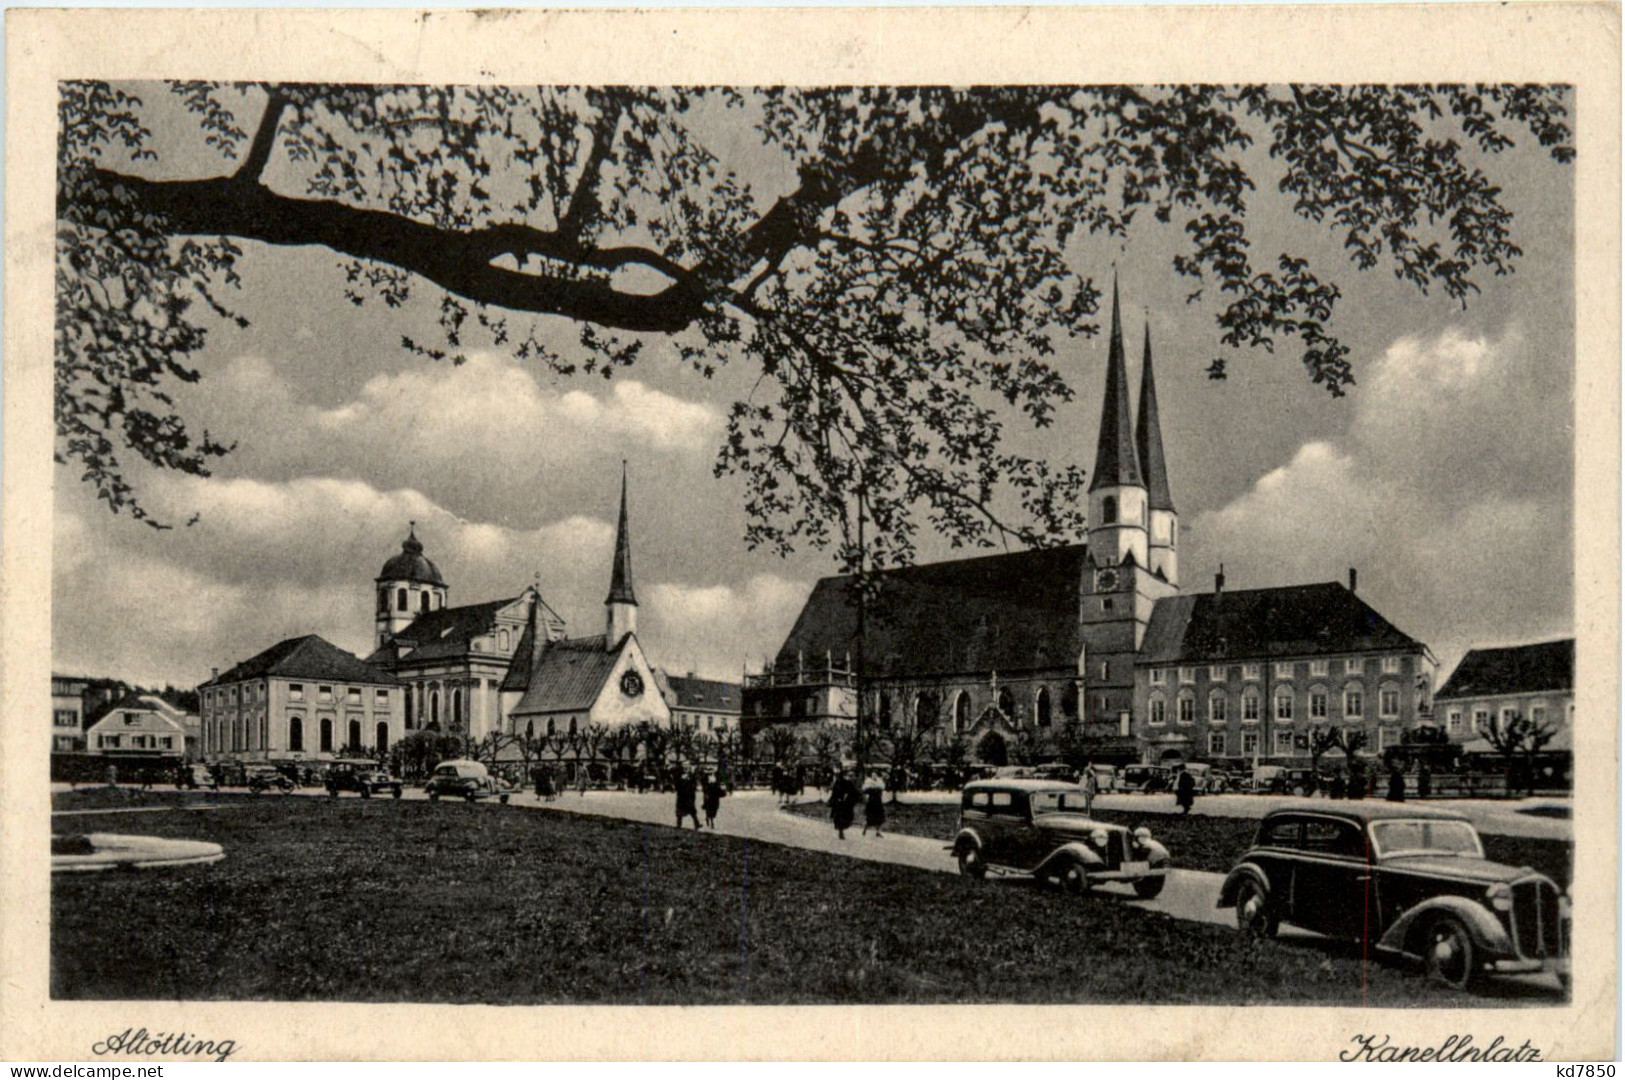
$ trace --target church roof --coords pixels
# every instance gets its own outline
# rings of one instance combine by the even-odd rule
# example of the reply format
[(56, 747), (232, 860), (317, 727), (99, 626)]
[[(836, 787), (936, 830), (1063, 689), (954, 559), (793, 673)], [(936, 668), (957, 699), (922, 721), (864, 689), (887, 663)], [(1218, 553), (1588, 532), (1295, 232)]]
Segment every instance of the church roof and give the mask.
[(1142, 476), (1148, 491), (1149, 509), (1174, 511), (1167, 473), (1155, 386), (1149, 323), (1145, 330), (1141, 391), (1135, 435), (1137, 452)]
[[(520, 596), (457, 607), (449, 607), (421, 614), (408, 626), (395, 635), (368, 658), (371, 663), (389, 663), (401, 657), (403, 650), (412, 661), (462, 656), (469, 652), (473, 638), (492, 632), (496, 627), (496, 614), (525, 598)], [(552, 612), (543, 601), (543, 608)]]
[(380, 685), (398, 685), (398, 679), (371, 663), (362, 660), (314, 634), (282, 641), (201, 685), (225, 684), (252, 678), (275, 676), (330, 680), (336, 682), (359, 682)]
[(671, 706), (678, 708), (719, 712), (740, 713), (740, 684), (699, 678), (692, 676), (678, 676), (667, 674), (665, 679), (672, 692)]
[(1106, 383), (1091, 492), (1105, 486), (1143, 485), (1131, 422), (1131, 408), (1122, 335), (1117, 283), (1113, 281), (1112, 315)]
[(627, 502), (627, 480), (623, 461), (623, 477), (617, 534), (612, 571), (612, 579), (605, 605), (619, 603), (636, 605), (631, 564)]
[[(539, 657), (527, 664), (527, 683), (523, 697), (511, 712), (516, 715), (590, 710), (620, 658), (620, 650), (608, 649), (604, 634), (590, 637), (553, 641), (545, 645)], [(519, 689), (504, 680), (503, 689)], [(522, 650), (522, 654), (529, 660), (530, 650)]]
[(1157, 601), (1137, 661), (1141, 663), (1199, 662), (1424, 648), (1422, 644), (1399, 630), (1338, 581), (1305, 585), (1174, 596)]
[(402, 544), (401, 552), (392, 557), (384, 564), (377, 581), (396, 581), (400, 580), (444, 587), (445, 583), (436, 565), (423, 554), (423, 545), (415, 538), (415, 523), (409, 530), (409, 536)]
[[(868, 675), (918, 675), (960, 671), (1021, 670), (1075, 666), (1080, 650), (1078, 599), (1089, 561), (1086, 544), (919, 565), (885, 572), (868, 613)], [(850, 575), (822, 578), (815, 586), (775, 661), (777, 671), (795, 671), (799, 657), (807, 667), (858, 659), (857, 606)]]
[(1506, 647), (1473, 649), (1468, 651), (1435, 697), (1439, 699), (1573, 690), (1574, 638), (1560, 640)]

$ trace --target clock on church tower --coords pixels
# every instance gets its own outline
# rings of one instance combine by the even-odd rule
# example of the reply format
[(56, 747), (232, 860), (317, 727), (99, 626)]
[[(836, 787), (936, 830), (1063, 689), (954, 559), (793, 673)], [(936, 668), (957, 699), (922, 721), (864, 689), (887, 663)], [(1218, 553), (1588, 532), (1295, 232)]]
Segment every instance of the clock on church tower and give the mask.
[(1119, 572), (1114, 568), (1102, 568), (1096, 571), (1095, 592), (1113, 592), (1119, 587), (1120, 581)]

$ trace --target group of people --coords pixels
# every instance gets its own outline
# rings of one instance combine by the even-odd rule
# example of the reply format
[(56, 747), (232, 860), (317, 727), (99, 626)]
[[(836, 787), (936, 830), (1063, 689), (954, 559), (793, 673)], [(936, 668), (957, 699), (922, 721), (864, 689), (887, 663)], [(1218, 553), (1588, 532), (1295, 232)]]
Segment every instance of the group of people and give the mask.
[(679, 769), (675, 778), (676, 808), (676, 823), (678, 828), (682, 828), (685, 820), (692, 820), (696, 831), (701, 827), (696, 805), (705, 812), (705, 827), (715, 830), (715, 820), (722, 800), (728, 793), (722, 783), (717, 777), (700, 770), (691, 771)]
[[(553, 770), (544, 766), (536, 768), (532, 774), (535, 792), (538, 797), (547, 802), (554, 801), (568, 790), (570, 785), (566, 777), (562, 775), (556, 775)], [(588, 786), (588, 777), (585, 769), (578, 769), (575, 787), (578, 795), (585, 796)]]
[(883, 835), (882, 828), (885, 822), (884, 786), (878, 782), (870, 783), (861, 793), (856, 783), (844, 769), (839, 769), (832, 784), (828, 804), (831, 810), (832, 823), (840, 839), (845, 840), (846, 830), (854, 826), (857, 806), (861, 802), (864, 808), (864, 820), (863, 835), (867, 835), (872, 827), (877, 837)]

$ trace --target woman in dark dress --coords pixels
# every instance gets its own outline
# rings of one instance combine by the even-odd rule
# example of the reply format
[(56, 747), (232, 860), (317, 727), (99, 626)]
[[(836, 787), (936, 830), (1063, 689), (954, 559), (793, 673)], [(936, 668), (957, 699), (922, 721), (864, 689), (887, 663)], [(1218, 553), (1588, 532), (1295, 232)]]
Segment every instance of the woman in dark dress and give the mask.
[(707, 827), (715, 829), (715, 818), (720, 806), (720, 800), (725, 794), (722, 784), (718, 779), (711, 777), (703, 780), (703, 789), (702, 808), (704, 812)]
[(832, 815), (832, 821), (840, 839), (844, 839), (846, 830), (854, 824), (856, 806), (860, 798), (856, 785), (841, 770), (832, 786), (829, 802)]
[(884, 789), (878, 786), (869, 788), (865, 793), (865, 825), (863, 831), (864, 835), (868, 834), (869, 828), (873, 828), (877, 837), (882, 835), (882, 827), (885, 821), (884, 796)]
[(1175, 784), (1176, 796), (1176, 803), (1181, 809), (1181, 813), (1188, 815), (1194, 803), (1195, 793), (1195, 783), (1194, 778), (1188, 770), (1181, 769)]
[(675, 782), (677, 827), (681, 828), (685, 819), (692, 819), (696, 830), (701, 828), (696, 808), (696, 781), (693, 776), (680, 770)]

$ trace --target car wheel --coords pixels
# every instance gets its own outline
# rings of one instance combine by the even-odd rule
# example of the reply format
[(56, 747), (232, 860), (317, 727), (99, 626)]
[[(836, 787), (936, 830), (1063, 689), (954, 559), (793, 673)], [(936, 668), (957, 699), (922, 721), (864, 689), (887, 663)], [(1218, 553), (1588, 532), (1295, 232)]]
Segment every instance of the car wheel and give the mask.
[(1424, 963), (1427, 975), (1430, 980), (1461, 990), (1469, 989), (1477, 977), (1475, 948), (1465, 925), (1454, 916), (1442, 916), (1429, 926), (1425, 941)]
[(402, 796), (402, 789), (398, 786), (392, 789), (392, 797), (399, 800)]
[(1300, 784), (1294, 784), (1291, 789), (1291, 794), (1296, 797), (1304, 797), (1307, 793), (1305, 787)]
[(1266, 891), (1257, 881), (1247, 878), (1242, 881), (1238, 888), (1235, 907), (1238, 930), (1247, 938), (1266, 938), (1275, 936), (1279, 923), (1269, 912)]
[(438, 801), (439, 797), (438, 791), (431, 789), (428, 793), (428, 797), (431, 802)]
[(467, 802), (473, 804), (476, 800), (476, 795), (474, 791), (471, 790), (465, 793), (465, 798)]
[(1157, 897), (1163, 890), (1166, 879), (1165, 874), (1136, 880), (1133, 884), (1134, 890), (1138, 898), (1148, 900)]
[(1067, 867), (1060, 879), (1061, 885), (1064, 891), (1073, 896), (1083, 896), (1089, 891), (1089, 883), (1086, 871), (1082, 865), (1074, 862)]
[(980, 850), (972, 846), (966, 846), (958, 852), (958, 864), (961, 875), (979, 880), (984, 878), (986, 874), (986, 867), (982, 859)]

